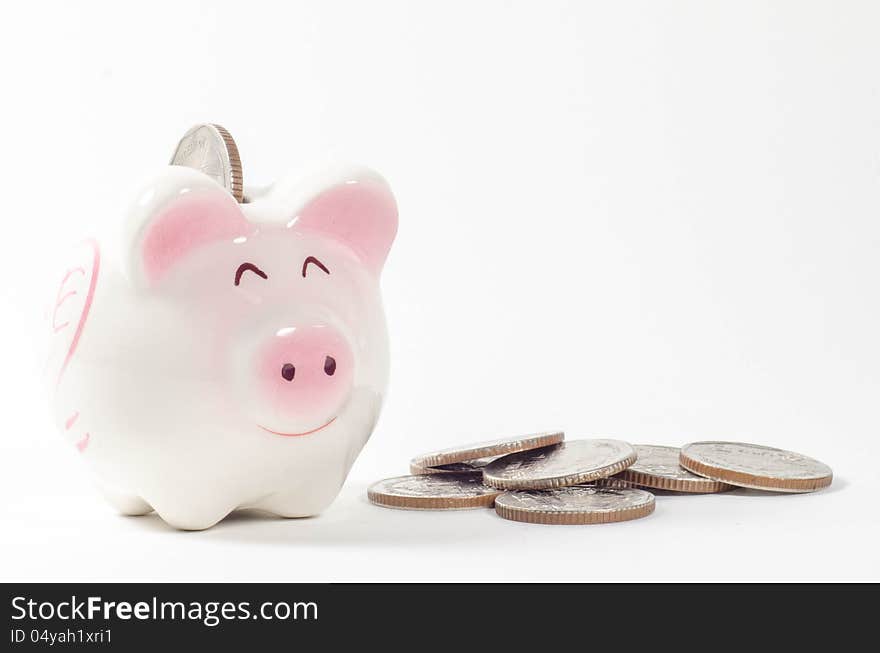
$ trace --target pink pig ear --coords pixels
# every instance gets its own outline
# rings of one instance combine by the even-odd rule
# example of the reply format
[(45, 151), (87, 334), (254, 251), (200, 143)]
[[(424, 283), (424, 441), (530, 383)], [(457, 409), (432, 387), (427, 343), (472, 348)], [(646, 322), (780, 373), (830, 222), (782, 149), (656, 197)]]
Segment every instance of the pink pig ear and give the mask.
[(130, 214), (126, 237), (129, 243), (129, 274), (134, 282), (143, 286), (152, 286), (161, 280), (171, 268), (200, 248), (211, 243), (247, 236), (253, 229), (242, 213), (235, 199), (218, 184), (201, 172), (178, 166), (169, 166), (168, 171), (149, 185)]
[(326, 186), (309, 200), (298, 213), (293, 225), (296, 229), (323, 235), (347, 246), (376, 276), (380, 273), (397, 232), (398, 214), (396, 202), (388, 185), (382, 177), (370, 170), (361, 170), (340, 177), (337, 181)]

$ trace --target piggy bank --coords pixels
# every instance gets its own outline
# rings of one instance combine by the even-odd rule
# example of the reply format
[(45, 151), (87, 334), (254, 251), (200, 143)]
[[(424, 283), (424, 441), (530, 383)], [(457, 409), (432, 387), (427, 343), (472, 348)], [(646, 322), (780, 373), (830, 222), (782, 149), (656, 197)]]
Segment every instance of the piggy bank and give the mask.
[(338, 169), (303, 182), (285, 178), (264, 190), (250, 191), (241, 205), (213, 179), (191, 168), (169, 166), (145, 187), (123, 220), (121, 239), (84, 241), (71, 255), (48, 313), (51, 343), (46, 375), (54, 418), (64, 437), (94, 471), (100, 490), (114, 507), (128, 516), (156, 511), (167, 524), (191, 531), (210, 527), (236, 508), (254, 508), (285, 517), (315, 516), (332, 502), (377, 421), (388, 376), (387, 334), (379, 287), (380, 274), (397, 229), (397, 203), (382, 177), (366, 169)]

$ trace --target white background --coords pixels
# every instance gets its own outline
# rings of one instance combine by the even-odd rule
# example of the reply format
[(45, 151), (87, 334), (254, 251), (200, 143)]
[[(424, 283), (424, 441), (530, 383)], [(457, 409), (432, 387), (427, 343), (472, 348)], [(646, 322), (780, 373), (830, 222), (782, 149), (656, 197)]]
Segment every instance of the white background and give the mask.
[[(103, 580), (879, 580), (880, 364), (880, 256), (880, 9), (872, 2), (543, 2), (18, 3), (0, 23), (3, 209), (0, 378), (4, 425), (0, 448), (0, 578)], [(191, 124), (215, 120), (231, 130), (243, 154), (245, 183), (267, 183), (284, 170), (334, 157), (366, 163), (386, 175), (400, 200), (400, 231), (382, 280), (392, 340), (392, 380), (383, 416), (336, 503), (318, 519), (284, 520), (242, 513), (201, 534), (172, 531), (156, 517), (119, 518), (95, 494), (85, 470), (48, 421), (39, 381), (44, 345), (43, 311), (57, 272), (53, 255), (105, 220), (118, 220), (136, 182), (165, 164), (178, 139)], [(793, 449), (824, 460), (836, 470), (834, 486), (814, 495), (659, 496), (655, 515), (637, 522), (595, 527), (543, 527), (506, 522), (487, 510), (456, 513), (414, 513), (376, 508), (365, 501), (368, 483), (404, 472), (415, 453), (468, 441), (558, 427), (574, 438), (600, 435), (673, 446), (698, 439), (740, 439)]]

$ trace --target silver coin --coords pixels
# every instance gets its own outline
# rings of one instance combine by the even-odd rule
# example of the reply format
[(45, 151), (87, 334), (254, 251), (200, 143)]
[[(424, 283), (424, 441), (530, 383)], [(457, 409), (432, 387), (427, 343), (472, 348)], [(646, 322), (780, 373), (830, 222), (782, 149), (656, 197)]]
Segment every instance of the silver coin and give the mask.
[(643, 490), (628, 488), (597, 487), (592, 485), (564, 487), (547, 490), (531, 490), (507, 492), (496, 498), (495, 505), (497, 514), (507, 519), (532, 523), (557, 524), (589, 524), (618, 522), (646, 516), (654, 510), (655, 500), (652, 494)]
[(681, 466), (679, 462), (680, 449), (676, 447), (653, 445), (633, 445), (638, 457), (635, 463), (614, 477), (637, 486), (680, 492), (701, 493), (712, 493), (732, 489), (733, 486), (694, 474)]
[(689, 470), (703, 476), (741, 487), (786, 492), (808, 492), (830, 485), (833, 477), (831, 468), (821, 462), (798, 453), (749, 443), (708, 441), (688, 444), (681, 448), (680, 464)]
[(501, 456), (490, 456), (487, 457), (466, 461), (434, 466), (423, 466), (417, 463), (415, 460), (410, 462), (410, 474), (470, 474), (481, 475), (483, 468)]
[(500, 491), (482, 484), (480, 476), (444, 474), (428, 474), (422, 475), (404, 476), (386, 479), (373, 484), (368, 490), (368, 498), (375, 504), (387, 507), (411, 509), (436, 510), (447, 510), (482, 507), (490, 507)]
[(500, 458), (486, 467), (483, 472), (483, 479), (486, 484), (503, 489), (544, 489), (581, 484), (618, 473), (635, 462), (637, 456), (632, 446), (625, 442), (608, 439), (586, 439), (563, 442), (559, 444), (509, 455)]
[(460, 462), (470, 461), (481, 458), (503, 455), (521, 451), (543, 447), (559, 443), (564, 440), (564, 433), (560, 431), (551, 431), (473, 443), (426, 453), (412, 458), (411, 465), (418, 467), (432, 467)]
[(237, 147), (229, 132), (219, 125), (209, 124), (199, 124), (188, 130), (179, 142), (170, 163), (199, 170), (216, 181), (234, 196), (238, 203), (242, 201), (243, 191), (242, 167)]

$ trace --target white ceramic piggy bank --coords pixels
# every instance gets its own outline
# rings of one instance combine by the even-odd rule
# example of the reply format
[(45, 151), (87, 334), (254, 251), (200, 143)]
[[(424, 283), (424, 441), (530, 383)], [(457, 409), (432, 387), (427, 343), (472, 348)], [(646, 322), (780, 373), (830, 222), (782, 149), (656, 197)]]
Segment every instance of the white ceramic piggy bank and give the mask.
[(124, 514), (144, 514), (154, 510), (168, 523), (182, 529), (206, 529), (237, 508), (256, 508), (289, 518), (316, 515), (332, 502), (378, 419), (388, 372), (387, 334), (379, 291), (379, 276), (397, 229), (397, 208), (389, 187), (379, 175), (363, 169), (341, 170), (306, 183), (280, 182), (239, 204), (215, 181), (194, 169), (170, 166), (145, 189), (127, 216), (121, 250), (93, 240), (83, 243), (64, 272), (50, 315), (51, 346), (47, 376), (54, 416), (65, 437), (93, 469), (108, 500)]

